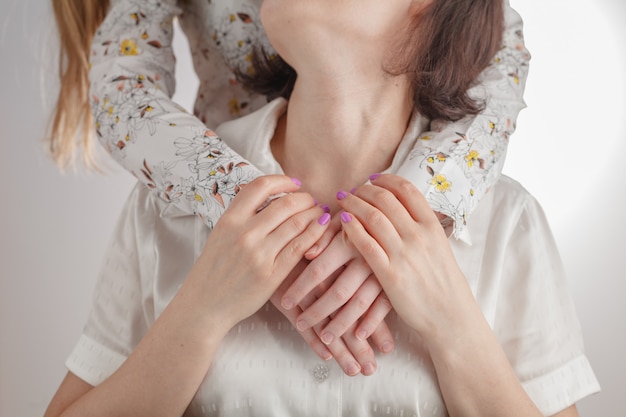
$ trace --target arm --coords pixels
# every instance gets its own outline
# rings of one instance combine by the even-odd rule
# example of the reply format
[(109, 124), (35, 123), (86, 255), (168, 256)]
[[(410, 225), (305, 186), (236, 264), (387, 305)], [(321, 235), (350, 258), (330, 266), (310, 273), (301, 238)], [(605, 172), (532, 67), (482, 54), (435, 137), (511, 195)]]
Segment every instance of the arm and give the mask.
[[(387, 175), (375, 180), (372, 186), (361, 187), (356, 194), (340, 202), (347, 213), (343, 213), (344, 229), (349, 239), (365, 257), (379, 279), (394, 308), (407, 324), (419, 334), (427, 346), (448, 411), (451, 416), (536, 416), (556, 414), (575, 415), (574, 403), (599, 388), (583, 352), (581, 335), (556, 251), (544, 218), (537, 203), (528, 195), (512, 200), (503, 207), (494, 204), (494, 210), (514, 210), (511, 215), (498, 217), (489, 227), (500, 229), (500, 241), (489, 235), (485, 248), (488, 252), (481, 258), (481, 266), (490, 272), (480, 275), (478, 284), (474, 283), (475, 276), (466, 278), (456, 262), (450, 244), (422, 195), (409, 183), (395, 176)], [(475, 298), (467, 279), (477, 285)]]
[[(178, 11), (172, 0), (157, 3), (135, 0), (124, 0), (115, 4), (95, 36), (92, 46), (90, 79), (91, 83), (91, 103), (98, 138), (117, 162), (166, 201), (170, 202), (185, 212), (199, 214), (209, 227), (214, 224), (241, 187), (262, 173), (233, 151), (197, 118), (187, 113), (170, 99), (174, 89), (174, 58), (171, 47), (172, 37), (172, 20)], [(233, 166), (243, 168), (234, 171)]]
[[(146, 202), (141, 198), (124, 217), (117, 233), (127, 237), (115, 242), (111, 249), (117, 251), (119, 259), (109, 259), (110, 274), (99, 284), (94, 312), (100, 315), (99, 324), (105, 326), (97, 329), (92, 337), (107, 340), (107, 348), (121, 357), (127, 356), (126, 347), (133, 350), (109, 377), (93, 388), (70, 373), (51, 402), (47, 416), (98, 415), (125, 416), (165, 416), (182, 415), (202, 381), (225, 334), (236, 324), (262, 307), (289, 272), (321, 235), (325, 228), (317, 221), (322, 213), (308, 194), (295, 192), (299, 187), (286, 176), (266, 177), (251, 184), (244, 190), (211, 233), (201, 254), (171, 302), (147, 331), (136, 326), (143, 316), (153, 310), (153, 306), (143, 307), (145, 300), (140, 293), (143, 276), (133, 264), (151, 249), (129, 252), (132, 247), (143, 244), (143, 240), (134, 240), (142, 232), (133, 231), (138, 219), (143, 222), (143, 229), (151, 226), (144, 216), (159, 216), (144, 210)], [(274, 202), (259, 214), (256, 210), (269, 196), (279, 193), (292, 193)], [(119, 314), (125, 322), (107, 324), (111, 314)], [(95, 367), (108, 365), (89, 363)]]
[(525, 107), (523, 96), (530, 55), (524, 45), (522, 34), (522, 19), (505, 1), (505, 29), (503, 35), (503, 47), (494, 58), (493, 62), (479, 77), (478, 84), (470, 90), (470, 96), (484, 102), (484, 110), (476, 116), (469, 116), (457, 122), (446, 122), (435, 119), (431, 124), (431, 131), (421, 135), (409, 157), (396, 174), (409, 180), (424, 194), (432, 209), (447, 216), (454, 221), (454, 233), (457, 238), (461, 236), (467, 220), (484, 194), (499, 178), (504, 163), (509, 138), (514, 131), (518, 112)]

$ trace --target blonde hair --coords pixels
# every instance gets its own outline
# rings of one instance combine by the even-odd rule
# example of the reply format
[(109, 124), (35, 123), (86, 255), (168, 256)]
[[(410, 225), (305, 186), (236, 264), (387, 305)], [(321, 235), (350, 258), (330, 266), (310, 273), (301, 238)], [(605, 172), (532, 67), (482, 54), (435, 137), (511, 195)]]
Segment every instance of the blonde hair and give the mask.
[(93, 120), (89, 102), (89, 54), (93, 36), (105, 17), (109, 7), (109, 0), (52, 0), (53, 9), (59, 34), (60, 47), (59, 56), (59, 69), (60, 91), (51, 117), (49, 135), (47, 139), (52, 157), (60, 168), (75, 167), (79, 158), (87, 168), (97, 168), (97, 160), (94, 148), (94, 137)]

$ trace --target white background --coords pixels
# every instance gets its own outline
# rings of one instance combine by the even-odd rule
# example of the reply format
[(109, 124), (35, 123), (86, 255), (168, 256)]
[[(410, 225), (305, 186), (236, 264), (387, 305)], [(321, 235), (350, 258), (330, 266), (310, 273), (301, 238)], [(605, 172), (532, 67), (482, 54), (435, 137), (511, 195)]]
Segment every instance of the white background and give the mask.
[[(604, 391), (578, 404), (582, 416), (626, 416), (624, 397), (626, 386), (626, 302), (625, 202), (626, 108), (626, 50), (623, 45), (626, 38), (626, 3), (622, 0), (510, 0), (524, 18), (527, 44), (533, 55), (526, 96), (528, 108), (520, 115), (517, 132), (512, 138), (505, 172), (522, 182), (543, 203), (561, 249), (585, 335), (588, 355)], [(42, 139), (55, 87), (54, 32), (47, 0), (0, 0), (0, 222), (0, 416), (24, 417), (41, 415), (65, 372), (63, 363), (78, 336), (88, 311), (93, 284), (110, 233), (133, 180), (110, 163), (109, 174), (60, 174), (46, 155)], [(178, 100), (189, 108), (195, 83), (187, 57), (180, 51), (180, 74)], [(182, 36), (178, 36), (179, 50), (185, 50)]]

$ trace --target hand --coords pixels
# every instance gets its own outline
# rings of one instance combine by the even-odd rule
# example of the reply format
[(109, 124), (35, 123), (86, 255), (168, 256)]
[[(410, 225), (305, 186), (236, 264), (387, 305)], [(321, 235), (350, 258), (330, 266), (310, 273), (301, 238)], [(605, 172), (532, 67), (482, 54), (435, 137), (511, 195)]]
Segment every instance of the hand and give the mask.
[(407, 323), (426, 338), (443, 329), (453, 330), (468, 305), (475, 305), (474, 299), (464, 276), (457, 264), (443, 229), (421, 193), (409, 182), (395, 175), (385, 175), (372, 179), (372, 185), (361, 186), (354, 195), (349, 195), (338, 203), (346, 212), (341, 215), (345, 234), (371, 267), (396, 311)]
[[(360, 372), (364, 375), (372, 375), (376, 369), (376, 363), (374, 353), (368, 342), (358, 340), (351, 334), (347, 334), (327, 345), (321, 342), (319, 335), (322, 327), (331, 319), (327, 317), (317, 325), (300, 332), (305, 340), (322, 359), (327, 360), (334, 358), (347, 375), (354, 376)], [(317, 299), (312, 293), (303, 299), (301, 304), (289, 310), (284, 309), (280, 303), (284, 291), (303, 270), (306, 266), (307, 262), (303, 259), (300, 264), (294, 269), (290, 275), (280, 286), (271, 299), (272, 303), (288, 318), (294, 327), (296, 327), (296, 320), (303, 310)]]
[[(303, 299), (312, 292), (316, 295), (316, 300), (297, 317), (297, 328), (301, 331), (306, 330), (332, 315), (332, 319), (321, 331), (321, 338), (324, 343), (329, 344), (338, 337), (342, 336), (352, 327), (354, 337), (361, 341), (366, 341), (371, 335), (380, 352), (389, 353), (394, 349), (394, 341), (384, 319), (390, 310), (391, 306), (379, 283), (368, 265), (352, 245), (344, 240), (342, 234), (338, 233), (322, 254), (311, 262), (284, 294), (281, 301), (283, 308), (290, 309), (297, 305), (301, 305)], [(334, 275), (338, 277), (333, 280), (328, 279)]]
[[(280, 284), (321, 236), (326, 227), (317, 222), (324, 211), (315, 205), (314, 199), (306, 193), (298, 193), (299, 184), (284, 176), (265, 176), (257, 179), (245, 187), (232, 202), (210, 235), (190, 277), (192, 282), (184, 284), (192, 286), (195, 297), (201, 297), (200, 303), (229, 328), (256, 312), (270, 297)], [(257, 209), (271, 196), (283, 193), (290, 193), (274, 200), (259, 213)]]

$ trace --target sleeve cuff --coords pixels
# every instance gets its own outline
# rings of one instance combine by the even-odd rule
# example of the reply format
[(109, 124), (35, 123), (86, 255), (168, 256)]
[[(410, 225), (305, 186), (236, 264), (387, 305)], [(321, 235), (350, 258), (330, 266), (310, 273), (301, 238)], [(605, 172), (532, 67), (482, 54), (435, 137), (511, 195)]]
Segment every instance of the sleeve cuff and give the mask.
[(82, 335), (65, 363), (68, 370), (86, 382), (93, 386), (99, 385), (117, 370), (126, 359), (126, 357), (106, 347), (85, 335)]
[(590, 365), (586, 356), (582, 355), (572, 360), (555, 370), (547, 374), (522, 382), (523, 387), (536, 405), (544, 415), (549, 416), (557, 413), (573, 405), (580, 400), (589, 395), (596, 393), (600, 391), (600, 386)]

